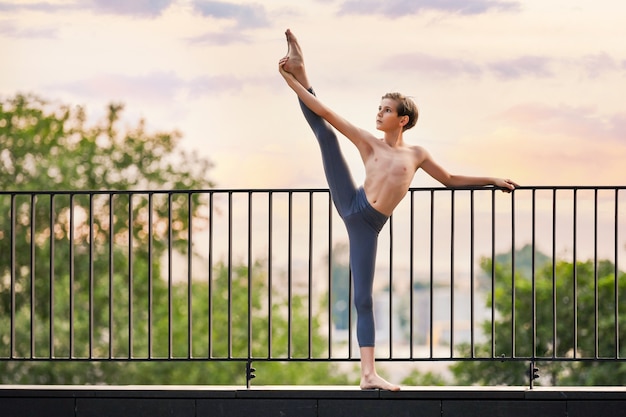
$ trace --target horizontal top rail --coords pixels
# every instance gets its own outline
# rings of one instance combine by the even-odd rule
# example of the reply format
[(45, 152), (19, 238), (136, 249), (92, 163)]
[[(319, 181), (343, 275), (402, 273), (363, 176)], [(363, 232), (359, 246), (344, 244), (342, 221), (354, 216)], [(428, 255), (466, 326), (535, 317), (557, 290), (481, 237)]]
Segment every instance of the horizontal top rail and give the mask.
[[(312, 192), (316, 193), (329, 192), (329, 188), (212, 188), (208, 189), (147, 189), (125, 190), (49, 190), (42, 189), (38, 190), (0, 190), (0, 195), (6, 195), (17, 194), (21, 195), (36, 194), (143, 194), (195, 193), (247, 193), (251, 192), (258, 193), (303, 193)], [(626, 190), (626, 185), (606, 185), (602, 186), (582, 185), (554, 185), (532, 186), (524, 186), (520, 185), (513, 191), (532, 190)], [(410, 187), (408, 192), (436, 191), (457, 191), (480, 190), (502, 190), (502, 188), (490, 186), (475, 186), (449, 187), (436, 186), (432, 187)]]

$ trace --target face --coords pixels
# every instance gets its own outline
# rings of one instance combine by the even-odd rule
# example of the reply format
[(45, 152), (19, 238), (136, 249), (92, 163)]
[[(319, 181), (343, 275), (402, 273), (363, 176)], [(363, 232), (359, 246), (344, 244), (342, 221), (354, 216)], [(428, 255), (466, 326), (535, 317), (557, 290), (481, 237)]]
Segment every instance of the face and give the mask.
[(402, 126), (401, 123), (405, 116), (398, 116), (397, 109), (397, 102), (394, 100), (389, 98), (385, 98), (381, 100), (376, 118), (376, 129), (383, 131), (394, 129)]

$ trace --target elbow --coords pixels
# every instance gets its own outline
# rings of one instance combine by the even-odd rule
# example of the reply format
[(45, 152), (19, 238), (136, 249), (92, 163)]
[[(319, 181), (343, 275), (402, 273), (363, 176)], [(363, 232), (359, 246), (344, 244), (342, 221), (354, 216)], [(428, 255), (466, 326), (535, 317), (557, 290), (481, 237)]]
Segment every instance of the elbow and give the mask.
[(453, 175), (451, 175), (440, 180), (440, 181), (445, 187), (450, 188), (458, 187), (460, 184)]

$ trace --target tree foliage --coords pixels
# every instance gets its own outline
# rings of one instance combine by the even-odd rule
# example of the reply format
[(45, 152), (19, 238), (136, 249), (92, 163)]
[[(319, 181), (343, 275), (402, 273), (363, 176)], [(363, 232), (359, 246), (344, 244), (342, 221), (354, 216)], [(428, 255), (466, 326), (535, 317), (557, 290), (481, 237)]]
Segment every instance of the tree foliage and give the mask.
[[(214, 265), (209, 280), (171, 280), (179, 275), (165, 259), (169, 248), (186, 255), (190, 229), (202, 225), (205, 200), (201, 190), (214, 186), (206, 176), (211, 162), (179, 149), (179, 132), (147, 133), (143, 121), (130, 130), (121, 128), (122, 105), (109, 105), (105, 120), (90, 125), (84, 109), (54, 105), (34, 96), (19, 95), (0, 102), (0, 139), (4, 145), (0, 156), (0, 260), (0, 359), (0, 383), (43, 384), (245, 384), (245, 361), (222, 359), (255, 357), (319, 355), (326, 343), (316, 337), (319, 324), (315, 317), (307, 317), (304, 298), (295, 295), (291, 301), (291, 325), (285, 320), (285, 293), (268, 286), (266, 272), (259, 266)], [(313, 365), (266, 362), (256, 365), (259, 383), (346, 383), (346, 376), (330, 370), (330, 364)], [(261, 297), (271, 291), (274, 301), (270, 307)], [(34, 197), (21, 191), (49, 190)], [(310, 332), (304, 330), (311, 319)]]
[(212, 165), (210, 161), (191, 152), (185, 152), (180, 147), (181, 135), (178, 131), (150, 133), (145, 131), (145, 121), (141, 120), (134, 128), (122, 128), (123, 104), (109, 104), (105, 119), (89, 125), (85, 108), (51, 103), (36, 96), (20, 94), (0, 102), (0, 141), (3, 145), (0, 154), (0, 190), (125, 190), (142, 188), (147, 189), (195, 189), (212, 187), (212, 182), (205, 177)]
[[(529, 361), (512, 361), (511, 358), (558, 358), (566, 360), (537, 362), (540, 378), (534, 382), (540, 385), (621, 385), (626, 368), (624, 362), (604, 361), (600, 359), (624, 356), (623, 348), (615, 342), (626, 340), (626, 329), (618, 323), (626, 322), (626, 312), (619, 310), (619, 303), (626, 295), (626, 276), (621, 272), (616, 276), (614, 263), (606, 260), (573, 263), (560, 260), (553, 265), (550, 261), (536, 270), (534, 278), (518, 271), (513, 280), (511, 264), (495, 264), (495, 286), (493, 296), (497, 317), (493, 326), (495, 339), (491, 340), (492, 324), (490, 320), (484, 322), (482, 327), (489, 340), (485, 343), (475, 345), (474, 355), (479, 358), (502, 357), (502, 362), (467, 361), (455, 364), (451, 368), (459, 384), (498, 385), (523, 385), (529, 382)], [(485, 272), (492, 271), (492, 260), (483, 258), (481, 265)], [(463, 346), (461, 355), (470, 357), (469, 346)], [(491, 307), (492, 294), (488, 295), (487, 305)], [(533, 337), (536, 345), (534, 353), (532, 347)]]

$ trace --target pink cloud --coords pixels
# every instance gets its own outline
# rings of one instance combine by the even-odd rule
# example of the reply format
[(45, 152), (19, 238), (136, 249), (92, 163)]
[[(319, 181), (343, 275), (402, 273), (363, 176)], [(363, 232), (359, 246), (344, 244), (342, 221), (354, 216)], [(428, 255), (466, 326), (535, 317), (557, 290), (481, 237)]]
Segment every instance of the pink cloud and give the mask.
[(418, 71), (422, 73), (427, 73), (436, 76), (445, 77), (461, 75), (480, 76), (483, 71), (480, 65), (467, 60), (459, 59), (452, 59), (421, 53), (416, 53), (412, 54), (404, 54), (398, 55), (386, 61), (382, 69), (401, 69), (408, 72)]
[[(626, 181), (626, 175), (623, 168), (623, 162), (626, 158), (626, 142), (624, 138), (626, 131), (626, 113), (603, 115), (592, 108), (569, 106), (551, 106), (539, 104), (527, 104), (514, 107), (496, 117), (494, 130), (480, 138), (465, 138), (464, 140), (478, 147), (478, 151), (472, 155), (471, 163), (479, 167), (480, 171), (514, 178), (521, 185), (623, 185)], [(461, 161), (467, 161), (467, 155), (460, 150), (453, 156)], [(466, 146), (461, 144), (458, 148), (463, 150)]]
[(606, 72), (618, 71), (620, 67), (619, 63), (612, 57), (606, 53), (602, 52), (602, 53), (586, 55), (580, 60), (581, 64), (585, 71), (586, 75), (590, 78), (596, 78)]
[(513, 107), (501, 114), (498, 118), (510, 125), (514, 125), (524, 130), (546, 134), (557, 134), (589, 139), (594, 141), (598, 140), (623, 143), (626, 132), (626, 113), (618, 113), (610, 115), (601, 115), (592, 107), (558, 106), (551, 106), (539, 104), (524, 104)]

